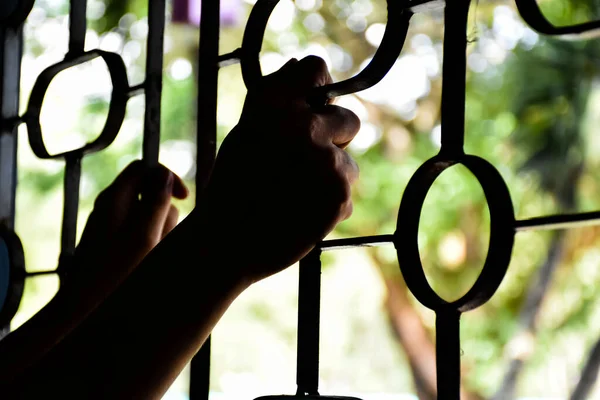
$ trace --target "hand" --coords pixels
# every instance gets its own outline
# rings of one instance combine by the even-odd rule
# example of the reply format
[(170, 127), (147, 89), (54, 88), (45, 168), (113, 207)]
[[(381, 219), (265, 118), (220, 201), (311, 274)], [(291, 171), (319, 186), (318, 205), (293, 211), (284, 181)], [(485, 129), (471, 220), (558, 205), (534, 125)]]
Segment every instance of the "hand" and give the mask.
[(358, 166), (344, 149), (358, 132), (360, 125), (358, 117), (349, 110), (330, 104), (313, 109), (306, 100), (312, 88), (330, 83), (331, 79), (324, 60), (311, 56), (298, 61), (292, 60), (274, 74), (264, 77), (261, 85), (248, 93), (240, 122), (226, 138), (219, 152), (205, 200), (195, 212), (202, 224), (206, 246), (221, 264), (226, 266), (228, 274), (236, 274), (251, 283), (284, 269), (303, 257), (341, 221), (349, 217), (352, 211), (351, 185), (358, 176)]
[(70, 267), (58, 293), (41, 311), (1, 342), (0, 351), (0, 382), (7, 382), (37, 362), (87, 317), (132, 272), (151, 249), (177, 224), (178, 211), (171, 203), (171, 197), (185, 198), (188, 192), (180, 178), (162, 165), (149, 169), (140, 161), (135, 161), (126, 168), (107, 189), (98, 196), (74, 256), (68, 263)]
[(178, 221), (178, 210), (171, 202), (172, 197), (183, 199), (187, 197), (188, 191), (181, 178), (162, 165), (150, 168), (138, 160), (130, 164), (97, 198), (72, 261), (73, 269), (67, 276), (67, 285), (81, 285), (84, 278), (89, 284), (102, 286), (108, 290), (107, 286), (115, 286), (125, 278), (160, 240), (175, 227)]

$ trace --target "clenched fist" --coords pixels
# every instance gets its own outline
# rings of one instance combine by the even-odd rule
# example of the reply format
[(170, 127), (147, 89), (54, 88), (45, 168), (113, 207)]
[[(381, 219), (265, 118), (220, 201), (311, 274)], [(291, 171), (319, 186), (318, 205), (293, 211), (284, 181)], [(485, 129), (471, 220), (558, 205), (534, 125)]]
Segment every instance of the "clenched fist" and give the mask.
[(252, 283), (279, 271), (301, 259), (341, 221), (349, 217), (352, 211), (351, 184), (358, 178), (358, 166), (344, 149), (358, 132), (361, 120), (350, 110), (330, 104), (313, 107), (306, 102), (312, 88), (330, 83), (331, 79), (324, 60), (311, 56), (298, 61), (293, 59), (278, 71), (263, 78), (262, 83), (248, 93), (240, 121), (225, 140), (219, 152), (206, 197), (196, 212), (204, 233), (202, 239), (224, 268)]

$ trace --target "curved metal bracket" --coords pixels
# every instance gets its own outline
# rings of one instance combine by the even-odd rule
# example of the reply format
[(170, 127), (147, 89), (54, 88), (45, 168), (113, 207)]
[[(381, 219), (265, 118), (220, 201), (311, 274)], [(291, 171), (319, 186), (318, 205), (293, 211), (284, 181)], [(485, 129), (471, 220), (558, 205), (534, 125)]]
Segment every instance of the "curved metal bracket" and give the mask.
[[(309, 97), (312, 99), (311, 104), (323, 104), (331, 98), (364, 90), (377, 84), (391, 69), (398, 57), (403, 47), (408, 30), (410, 18), (414, 15), (405, 1), (388, 0), (388, 20), (382, 41), (371, 62), (355, 76), (346, 80), (316, 88)], [(263, 75), (261, 69), (259, 58), (265, 31), (269, 18), (279, 0), (258, 0), (251, 12), (244, 34), (241, 50), (241, 62), (242, 74), (245, 85), (249, 89), (257, 85)]]
[(537, 0), (515, 0), (516, 7), (523, 20), (534, 30), (541, 34), (555, 36), (563, 36), (576, 38), (595, 30), (600, 30), (600, 20), (587, 22), (569, 26), (557, 26), (551, 23), (543, 14), (536, 1)]

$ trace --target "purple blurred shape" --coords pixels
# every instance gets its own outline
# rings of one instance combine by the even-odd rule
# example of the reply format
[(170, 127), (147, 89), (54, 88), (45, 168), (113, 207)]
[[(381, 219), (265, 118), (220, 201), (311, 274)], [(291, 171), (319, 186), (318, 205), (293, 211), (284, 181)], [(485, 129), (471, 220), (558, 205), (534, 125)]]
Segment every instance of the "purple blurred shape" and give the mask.
[[(173, 22), (184, 23), (199, 26), (200, 18), (201, 0), (173, 0)], [(221, 23), (225, 26), (231, 26), (236, 24), (239, 19), (241, 6), (241, 0), (220, 0), (221, 4)], [(207, 0), (210, 1), (219, 1), (217, 0)]]

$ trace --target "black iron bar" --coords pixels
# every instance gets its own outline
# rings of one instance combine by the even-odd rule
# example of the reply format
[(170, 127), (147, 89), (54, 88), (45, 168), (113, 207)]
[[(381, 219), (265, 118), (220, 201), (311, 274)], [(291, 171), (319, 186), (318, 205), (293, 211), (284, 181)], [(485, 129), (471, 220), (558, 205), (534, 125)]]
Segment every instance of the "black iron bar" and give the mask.
[(416, 13), (421, 12), (425, 12), (427, 11), (444, 7), (446, 2), (445, 0), (416, 0), (414, 1), (408, 1), (404, 8), (412, 11)]
[(327, 240), (320, 243), (317, 247), (324, 251), (337, 250), (360, 247), (370, 247), (384, 245), (393, 244), (394, 240), (394, 234), (386, 234), (384, 235), (380, 235), (360, 237), (339, 239)]
[[(201, 6), (200, 37), (198, 56), (197, 83), (198, 88), (197, 101), (197, 137), (196, 174), (195, 179), (197, 204), (203, 198), (205, 189), (211, 174), (216, 155), (217, 119), (219, 39), (220, 31), (220, 1), (202, 1)], [(191, 360), (190, 377), (190, 400), (208, 400), (210, 389), (211, 340), (210, 335), (197, 355)]]
[(460, 400), (460, 355), (461, 351), (460, 346), (460, 313), (455, 310), (450, 309), (446, 310), (441, 310), (436, 312), (436, 363), (437, 385), (438, 400)]
[(12, 122), (20, 119), (18, 115), (19, 109), (20, 77), (23, 39), (21, 28), (1, 28), (0, 33), (0, 224), (10, 229), (14, 227), (15, 199), (17, 179), (17, 124)]
[(228, 66), (233, 65), (240, 63), (242, 55), (242, 50), (243, 49), (239, 48), (231, 52), (221, 55), (218, 58), (218, 67), (221, 68)]
[(320, 251), (317, 249), (312, 251), (300, 261), (299, 276), (298, 317), (297, 364), (297, 395), (318, 395), (319, 375), (319, 348), (320, 326), (320, 302), (321, 280), (321, 268)]
[(515, 4), (520, 15), (524, 22), (528, 25), (535, 31), (543, 35), (558, 36), (571, 39), (581, 39), (595, 37), (600, 33), (600, 20), (595, 20), (577, 24), (564, 26), (557, 26), (545, 17), (536, 0), (515, 0)]
[(55, 270), (45, 270), (43, 271), (36, 271), (28, 272), (26, 273), (26, 277), (29, 278), (39, 276), (50, 275), (54, 275), (58, 272)]
[(142, 83), (129, 87), (127, 94), (129, 97), (133, 97), (144, 93), (145, 91), (145, 82), (142, 82)]
[(441, 128), (441, 151), (452, 156), (463, 154), (464, 150), (465, 110), (466, 64), (467, 31), (468, 13), (470, 0), (454, 0), (446, 4), (444, 24), (443, 63), (441, 117), (442, 121)]
[(142, 152), (144, 162), (148, 165), (154, 165), (158, 163), (159, 155), (161, 120), (161, 103), (163, 66), (164, 36), (166, 12), (166, 0), (149, 0), (148, 5), (148, 28), (145, 91), (144, 135)]
[(69, 27), (70, 29), (68, 57), (74, 57), (84, 52), (85, 44), (85, 39), (87, 27), (86, 11), (87, 9), (87, 0), (70, 0)]
[(76, 244), (77, 222), (79, 203), (79, 195), (81, 171), (81, 154), (72, 154), (66, 157), (66, 166), (64, 178), (64, 199), (63, 216), (61, 236), (61, 251), (60, 258), (61, 272), (65, 272), (64, 268), (69, 265), (69, 260), (74, 254)]
[[(20, 78), (23, 40), (21, 27), (13, 28), (0, 26), (0, 225), (12, 231), (14, 227), (16, 187), (17, 181), (17, 147), (18, 139), (17, 130), (18, 124), (12, 123), (12, 119), (17, 119), (19, 110)], [(0, 340), (10, 332), (10, 320), (13, 316), (9, 315), (0, 325)], [(15, 301), (20, 302), (21, 291)], [(12, 277), (13, 283), (16, 278)]]
[(516, 232), (534, 230), (552, 230), (578, 228), (587, 226), (600, 225), (600, 211), (591, 212), (572, 214), (557, 215), (538, 217), (515, 221), (515, 228)]

